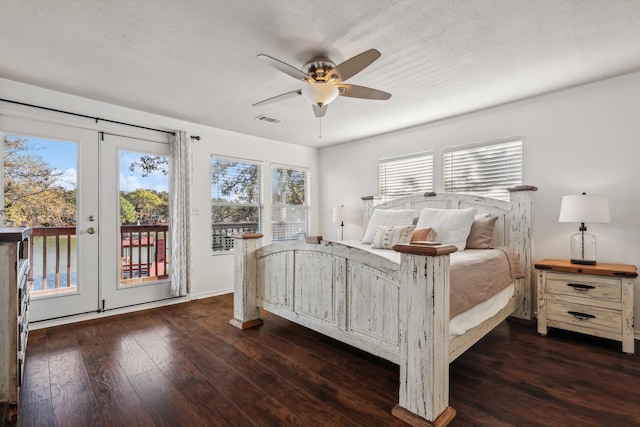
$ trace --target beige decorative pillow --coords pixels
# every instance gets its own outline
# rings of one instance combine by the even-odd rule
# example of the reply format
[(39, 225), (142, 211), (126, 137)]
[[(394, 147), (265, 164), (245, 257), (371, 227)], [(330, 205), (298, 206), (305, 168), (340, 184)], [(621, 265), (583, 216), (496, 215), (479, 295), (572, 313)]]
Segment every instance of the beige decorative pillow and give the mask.
[(476, 217), (473, 222), (466, 243), (466, 248), (471, 249), (490, 249), (492, 240), (494, 227), (499, 216), (488, 216), (486, 217)]
[(393, 246), (398, 244), (409, 243), (413, 232), (415, 228), (412, 224), (407, 226), (379, 226), (376, 233), (373, 241), (372, 248), (385, 249), (393, 249)]
[(416, 228), (413, 232), (413, 233), (411, 237), (410, 242), (419, 241), (428, 241), (432, 240), (435, 234), (433, 231), (433, 228), (422, 228), (418, 229)]
[(401, 226), (413, 224), (414, 219), (416, 215), (416, 210), (393, 210), (375, 209), (373, 212), (368, 224), (365, 234), (362, 240), (362, 243), (372, 243), (377, 232), (379, 226)]

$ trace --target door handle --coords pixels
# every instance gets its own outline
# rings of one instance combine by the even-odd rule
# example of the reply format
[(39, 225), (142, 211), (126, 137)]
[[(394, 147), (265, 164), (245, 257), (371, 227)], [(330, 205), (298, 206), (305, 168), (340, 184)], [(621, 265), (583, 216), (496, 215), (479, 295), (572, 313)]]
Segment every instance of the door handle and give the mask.
[(91, 234), (95, 234), (96, 230), (94, 227), (89, 227), (87, 230), (88, 233)]

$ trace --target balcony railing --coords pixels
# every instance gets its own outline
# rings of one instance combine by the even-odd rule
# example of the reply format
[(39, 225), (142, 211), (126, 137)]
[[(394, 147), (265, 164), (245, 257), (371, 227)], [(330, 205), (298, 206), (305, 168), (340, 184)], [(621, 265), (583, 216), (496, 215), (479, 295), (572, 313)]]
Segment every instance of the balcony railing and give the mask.
[[(217, 223), (212, 225), (212, 251), (228, 251), (234, 249), (234, 235), (246, 233), (259, 233), (259, 225), (255, 222), (249, 222), (245, 223)], [(271, 222), (272, 232), (272, 241), (289, 240), (304, 239), (307, 234), (307, 224), (304, 222)]]
[(168, 236), (168, 225), (125, 225), (121, 226), (120, 252), (121, 256), (120, 284), (125, 285), (167, 279), (169, 275)]
[(76, 290), (76, 228), (71, 226), (69, 227), (33, 227), (30, 240), (31, 268), (29, 274), (31, 282), (31, 292), (35, 295), (41, 295)]
[(254, 223), (215, 223), (212, 227), (212, 251), (228, 251), (234, 249), (234, 235), (246, 233), (259, 233), (258, 223), (252, 222)]
[[(30, 250), (32, 266), (30, 271), (31, 289), (34, 295), (42, 295), (73, 291), (77, 290), (77, 254), (76, 227), (34, 227), (30, 241)], [(120, 285), (128, 285), (168, 279), (170, 270), (168, 225), (164, 224), (154, 225), (123, 225), (120, 229)], [(215, 224), (212, 229), (213, 251), (225, 251), (233, 249), (234, 240), (233, 236), (237, 234), (259, 232), (258, 223), (236, 223), (232, 224)], [(306, 235), (306, 223), (271, 223), (273, 240), (303, 239)]]
[[(36, 295), (54, 294), (64, 292), (75, 291), (77, 284), (77, 254), (76, 227), (34, 227), (30, 241), (30, 250), (32, 266), (30, 271), (31, 291)], [(120, 238), (120, 285), (126, 285), (168, 279), (170, 270), (169, 257), (169, 246), (168, 225), (164, 224), (156, 225), (121, 225)]]

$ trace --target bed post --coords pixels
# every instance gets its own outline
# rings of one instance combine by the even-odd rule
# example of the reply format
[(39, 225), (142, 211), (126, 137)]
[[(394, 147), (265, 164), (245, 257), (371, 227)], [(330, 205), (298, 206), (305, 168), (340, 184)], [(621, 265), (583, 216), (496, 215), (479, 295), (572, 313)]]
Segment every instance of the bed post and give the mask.
[(446, 426), (454, 417), (456, 412), (449, 404), (449, 273), (450, 253), (457, 251), (457, 247), (448, 245), (434, 246), (424, 246), (405, 244), (393, 247), (401, 254), (399, 302), (400, 356), (400, 375), (399, 404), (393, 408), (392, 414), (413, 426)]
[(532, 320), (532, 315), (533, 289), (535, 289), (532, 282), (533, 278), (532, 274), (533, 244), (532, 230), (533, 226), (533, 194), (538, 188), (534, 186), (523, 185), (509, 188), (511, 204), (511, 208), (509, 212), (509, 225), (506, 230), (509, 234), (508, 240), (512, 249), (516, 252), (524, 268), (525, 276), (521, 281), (523, 290), (518, 309), (514, 312), (513, 316), (521, 319)]
[(373, 213), (375, 201), (376, 198), (373, 196), (365, 196), (360, 198), (363, 202), (363, 218), (362, 216), (364, 230), (366, 230), (369, 221)]
[(230, 320), (230, 324), (240, 329), (246, 329), (261, 325), (263, 321), (259, 316), (259, 309), (256, 304), (257, 290), (257, 276), (256, 253), (259, 243), (259, 239), (264, 236), (260, 234), (244, 233), (246, 234), (234, 236), (234, 259), (235, 263), (234, 272), (234, 296), (233, 300), (234, 308), (234, 318)]

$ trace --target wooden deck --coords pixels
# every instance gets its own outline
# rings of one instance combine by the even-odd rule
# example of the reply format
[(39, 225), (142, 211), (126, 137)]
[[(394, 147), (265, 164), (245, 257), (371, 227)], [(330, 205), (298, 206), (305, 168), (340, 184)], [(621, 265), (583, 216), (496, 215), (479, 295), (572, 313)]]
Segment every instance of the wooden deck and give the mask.
[[(232, 296), (226, 295), (167, 307), (31, 332), (29, 340), (24, 387), (21, 394), (20, 426), (391, 426), (405, 425), (389, 413), (397, 401), (399, 374), (397, 366), (346, 346), (287, 321), (266, 314), (264, 326), (243, 332), (227, 324), (232, 315)], [(533, 326), (506, 321), (451, 365), (451, 404), (458, 412), (450, 426), (640, 426), (640, 350), (633, 356), (622, 354), (619, 343), (552, 330), (546, 338), (538, 335)]]

